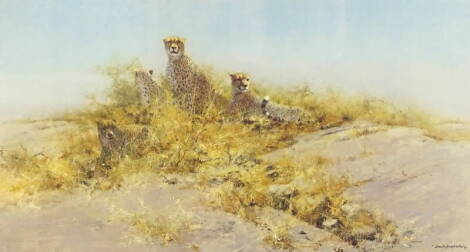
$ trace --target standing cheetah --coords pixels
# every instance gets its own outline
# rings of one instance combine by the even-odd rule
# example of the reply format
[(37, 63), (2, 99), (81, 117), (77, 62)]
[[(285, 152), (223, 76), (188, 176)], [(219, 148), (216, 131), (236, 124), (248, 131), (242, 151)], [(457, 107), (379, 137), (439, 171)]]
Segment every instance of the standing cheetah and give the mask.
[(171, 90), (176, 103), (182, 108), (192, 113), (201, 114), (206, 110), (215, 97), (215, 92), (212, 86), (209, 82), (206, 75), (194, 64), (189, 56), (185, 55), (185, 38), (170, 36), (163, 40), (166, 52), (168, 56), (168, 63), (166, 71), (166, 74), (170, 82)]
[(157, 100), (161, 101), (164, 97), (164, 91), (162, 86), (161, 86), (152, 78), (153, 70), (137, 70), (135, 73), (135, 83), (139, 90), (140, 97), (140, 101), (142, 105), (149, 105)]
[(306, 118), (305, 112), (297, 108), (292, 108), (272, 103), (269, 101), (269, 97), (265, 97), (261, 99), (255, 96), (249, 92), (250, 82), (250, 76), (246, 73), (241, 73), (230, 74), (232, 82), (232, 99), (229, 108), (229, 112), (238, 114), (244, 116), (263, 115), (274, 121), (289, 122), (303, 122)]

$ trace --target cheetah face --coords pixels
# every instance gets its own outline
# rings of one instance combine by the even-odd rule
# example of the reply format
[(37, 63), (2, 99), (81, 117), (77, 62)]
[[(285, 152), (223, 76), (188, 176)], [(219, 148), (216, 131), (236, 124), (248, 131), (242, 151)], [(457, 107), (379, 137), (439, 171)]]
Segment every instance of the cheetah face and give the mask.
[(244, 73), (233, 73), (235, 74), (230, 74), (230, 75), (232, 82), (232, 86), (235, 93), (241, 93), (248, 92), (250, 84), (250, 77), (248, 74)]
[(170, 59), (177, 59), (184, 55), (184, 50), (185, 46), (184, 44), (186, 40), (185, 39), (180, 37), (170, 36), (171, 37), (167, 37), (163, 40), (166, 51), (167, 54)]
[(113, 124), (107, 124), (97, 123), (98, 133), (99, 139), (102, 146), (107, 148), (111, 147), (116, 140), (116, 133), (117, 127)]
[(137, 70), (135, 73), (135, 78), (136, 82), (142, 81), (142, 83), (147, 83), (152, 82), (152, 78), (153, 70), (147, 70), (149, 71), (143, 70)]

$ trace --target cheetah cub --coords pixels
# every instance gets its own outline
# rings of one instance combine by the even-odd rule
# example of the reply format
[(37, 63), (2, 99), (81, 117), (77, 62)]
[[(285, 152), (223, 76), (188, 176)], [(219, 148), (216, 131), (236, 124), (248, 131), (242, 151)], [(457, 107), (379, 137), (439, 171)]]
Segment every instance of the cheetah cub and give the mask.
[(256, 96), (251, 93), (249, 89), (250, 87), (250, 76), (246, 73), (240, 72), (238, 73), (229, 74), (231, 78), (232, 92), (232, 98), (230, 103), (228, 109), (229, 114), (241, 116), (243, 118), (254, 116), (264, 116), (262, 105), (263, 100)]
[(209, 82), (206, 75), (199, 69), (197, 65), (193, 63), (190, 57), (185, 54), (185, 39), (180, 37), (170, 36), (163, 40), (168, 59), (166, 74), (170, 82), (171, 90), (176, 103), (182, 108), (192, 113), (201, 114), (207, 109), (214, 97), (215, 93), (213, 87)]
[(138, 88), (140, 97), (140, 101), (142, 105), (147, 106), (151, 104), (156, 101), (162, 101), (164, 98), (164, 91), (163, 87), (156, 82), (152, 77), (153, 73), (153, 70), (146, 70), (142, 69), (135, 72), (135, 83)]

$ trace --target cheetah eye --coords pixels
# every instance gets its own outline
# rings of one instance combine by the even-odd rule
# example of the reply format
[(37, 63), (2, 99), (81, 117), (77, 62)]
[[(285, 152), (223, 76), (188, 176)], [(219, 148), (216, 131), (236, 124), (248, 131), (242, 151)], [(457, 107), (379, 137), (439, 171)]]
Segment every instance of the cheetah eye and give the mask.
[(106, 136), (108, 139), (112, 139), (114, 135), (112, 132), (108, 132), (107, 131)]

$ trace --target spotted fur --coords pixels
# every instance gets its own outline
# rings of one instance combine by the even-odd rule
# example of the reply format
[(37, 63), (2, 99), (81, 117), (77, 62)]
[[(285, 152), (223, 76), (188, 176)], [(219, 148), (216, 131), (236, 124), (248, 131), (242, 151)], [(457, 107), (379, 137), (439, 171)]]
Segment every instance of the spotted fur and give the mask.
[(306, 122), (307, 118), (306, 113), (300, 109), (296, 108), (293, 108), (276, 104), (269, 101), (269, 97), (265, 97), (261, 99), (250, 93), (250, 76), (246, 73), (243, 72), (230, 74), (232, 82), (232, 99), (229, 107), (229, 111), (244, 116), (257, 116), (261, 115), (275, 121), (288, 122)]
[(164, 91), (162, 86), (160, 85), (152, 78), (153, 70), (137, 70), (135, 73), (135, 83), (139, 89), (140, 101), (142, 105), (149, 105), (157, 100), (161, 101), (164, 97)]
[(178, 37), (168, 37), (163, 40), (168, 57), (168, 63), (166, 71), (166, 74), (170, 82), (171, 89), (175, 102), (182, 108), (192, 113), (199, 114), (203, 113), (214, 99), (215, 92), (212, 86), (209, 82), (205, 74), (194, 64), (189, 56), (185, 55), (185, 39)]
[(149, 130), (145, 127), (118, 127), (112, 123), (97, 123), (98, 135), (101, 147), (101, 154), (100, 159), (103, 163), (113, 158), (120, 158), (131, 153), (136, 150), (141, 143), (149, 137)]
[(270, 119), (275, 121), (288, 122), (304, 122), (308, 121), (306, 114), (301, 109), (284, 106), (273, 103), (270, 102), (268, 97), (265, 97), (261, 103), (261, 108), (264, 115)]
[(232, 98), (230, 102), (228, 110), (231, 115), (237, 115), (242, 117), (259, 116), (263, 116), (262, 104), (263, 100), (256, 96), (251, 93), (249, 89), (250, 87), (250, 76), (246, 73), (238, 72), (240, 73), (236, 73), (230, 74), (231, 79), (232, 91)]

